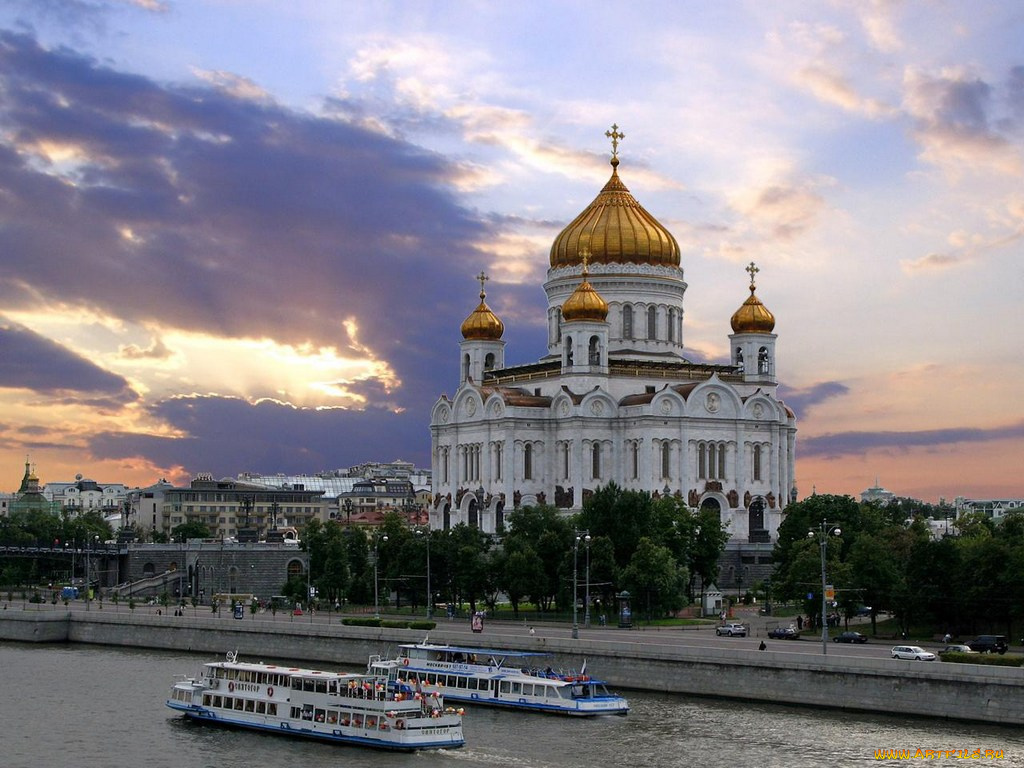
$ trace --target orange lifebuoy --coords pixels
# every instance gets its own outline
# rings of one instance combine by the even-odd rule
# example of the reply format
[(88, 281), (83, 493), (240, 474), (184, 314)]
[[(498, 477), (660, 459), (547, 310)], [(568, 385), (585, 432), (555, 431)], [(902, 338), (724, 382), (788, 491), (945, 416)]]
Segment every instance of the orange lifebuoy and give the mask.
[(231, 692), (235, 691), (234, 690), (234, 682), (229, 682), (228, 685), (228, 690)]
[(402, 730), (405, 728), (405, 724), (404, 720), (400, 719), (398, 719), (395, 724), (395, 728), (398, 730)]
[(409, 664), (409, 660), (407, 657), (403, 659), (403, 664), (406, 666), (410, 665)]
[(274, 693), (274, 691), (273, 687), (268, 687), (267, 692), (268, 697), (273, 697)]

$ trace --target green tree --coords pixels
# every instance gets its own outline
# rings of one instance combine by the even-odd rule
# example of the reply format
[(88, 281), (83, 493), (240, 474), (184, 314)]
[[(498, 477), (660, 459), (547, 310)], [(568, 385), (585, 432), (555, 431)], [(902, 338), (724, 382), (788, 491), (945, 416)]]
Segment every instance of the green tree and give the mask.
[(636, 550), (630, 562), (623, 572), (624, 585), (643, 605), (648, 619), (679, 609), (684, 602), (683, 591), (685, 587), (685, 569), (681, 569), (668, 548), (654, 543), (650, 538), (642, 537), (638, 541)]

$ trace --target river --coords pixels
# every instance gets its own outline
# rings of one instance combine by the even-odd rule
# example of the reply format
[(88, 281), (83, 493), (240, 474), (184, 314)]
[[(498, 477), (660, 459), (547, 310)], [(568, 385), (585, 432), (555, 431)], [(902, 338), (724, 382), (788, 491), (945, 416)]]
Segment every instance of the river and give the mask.
[[(873, 716), (786, 706), (774, 703), (756, 704), (625, 690), (632, 709), (628, 716), (581, 720), (480, 708), (467, 710), (464, 727), (467, 744), (460, 750), (399, 754), (289, 739), (187, 722), (163, 704), (175, 677), (195, 674), (210, 655), (79, 645), (26, 645), (0, 642), (0, 668), (5, 682), (0, 690), (0, 764), (5, 768), (198, 768), (324, 768), (353, 763), (365, 768), (509, 766), (515, 768), (654, 768), (714, 766), (852, 766), (878, 762), (876, 749), (903, 749), (929, 763), (962, 764), (956, 757), (936, 754), (945, 750), (1002, 750), (1003, 757), (968, 762), (1024, 767), (1024, 731), (1014, 728), (895, 716)], [(285, 659), (250, 659), (283, 664)]]

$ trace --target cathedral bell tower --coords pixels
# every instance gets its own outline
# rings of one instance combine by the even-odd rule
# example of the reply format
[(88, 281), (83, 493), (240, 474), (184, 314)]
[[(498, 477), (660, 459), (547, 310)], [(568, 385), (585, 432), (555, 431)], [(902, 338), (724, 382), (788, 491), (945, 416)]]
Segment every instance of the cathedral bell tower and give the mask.
[(752, 261), (746, 269), (750, 275), (749, 296), (731, 318), (733, 333), (729, 336), (732, 362), (738, 373), (742, 374), (745, 382), (771, 384), (777, 383), (776, 370), (775, 344), (777, 337), (774, 333), (775, 318), (756, 295), (755, 275), (760, 271)]
[(477, 277), (480, 283), (480, 303), (461, 325), (463, 340), (460, 344), (461, 361), (460, 370), (460, 385), (465, 384), (469, 381), (479, 384), (483, 381), (484, 375), (487, 371), (504, 368), (504, 352), (505, 342), (501, 339), (504, 329), (502, 321), (490, 310), (485, 301), (484, 283), (489, 279), (482, 271)]

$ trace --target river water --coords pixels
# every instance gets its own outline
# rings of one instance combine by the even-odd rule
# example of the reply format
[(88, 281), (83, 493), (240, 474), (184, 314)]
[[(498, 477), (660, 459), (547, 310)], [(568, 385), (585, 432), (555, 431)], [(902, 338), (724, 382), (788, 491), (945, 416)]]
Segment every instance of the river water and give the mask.
[[(581, 720), (480, 708), (467, 710), (464, 726), (467, 745), (459, 750), (400, 754), (296, 740), (187, 722), (163, 704), (176, 676), (196, 674), (210, 655), (78, 645), (43, 646), (0, 643), (0, 767), (9, 768), (316, 768), (352, 764), (367, 768), (474, 768), (478, 766), (508, 766), (515, 768), (653, 768), (713, 766), (853, 766), (879, 762), (876, 749), (922, 750), (919, 758), (899, 761), (964, 765), (960, 758), (935, 754), (944, 750), (1002, 750), (1003, 758), (973, 759), (966, 763), (1024, 767), (1024, 730), (919, 718), (862, 715), (770, 704), (753, 704), (623, 690), (632, 704), (629, 716)], [(283, 664), (287, 659), (248, 659)]]

